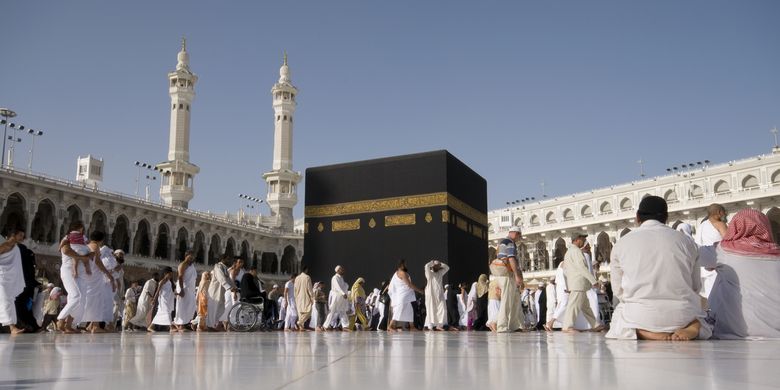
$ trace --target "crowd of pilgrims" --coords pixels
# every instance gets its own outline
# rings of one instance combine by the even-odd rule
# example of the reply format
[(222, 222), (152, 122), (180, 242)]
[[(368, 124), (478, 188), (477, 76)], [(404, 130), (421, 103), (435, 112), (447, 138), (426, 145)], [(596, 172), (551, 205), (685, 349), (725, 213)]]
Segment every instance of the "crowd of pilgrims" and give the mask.
[[(571, 244), (553, 276), (532, 289), (525, 287), (515, 248), (523, 234), (514, 226), (498, 248), (497, 258), (488, 262), (489, 274), (479, 275), (475, 281), (447, 284), (443, 281), (450, 267), (443, 261), (431, 260), (420, 270), (408, 269), (403, 259), (388, 279), (368, 292), (361, 276), (350, 286), (345, 279), (346, 269), (337, 265), (329, 284), (313, 282), (306, 267), (283, 284), (268, 286), (258, 278), (256, 268), (246, 267), (243, 258), (226, 256), (198, 278), (192, 253), (187, 251), (177, 270), (165, 266), (148, 281), (133, 281), (125, 289), (123, 252), (104, 245), (104, 233), (97, 231), (86, 238), (82, 222), (74, 222), (60, 244), (62, 286), (42, 285), (35, 279), (35, 254), (23, 245), (24, 230), (11, 227), (0, 247), (0, 323), (12, 333), (48, 331), (67, 333), (129, 331), (231, 331), (227, 315), (238, 302), (263, 303), (261, 330), (308, 331), (472, 331), (512, 332), (537, 330), (574, 332), (607, 330), (607, 338), (664, 340), (780, 338), (780, 293), (776, 290), (780, 274), (780, 246), (774, 241), (768, 217), (754, 209), (739, 210), (728, 223), (724, 207), (713, 203), (708, 209), (708, 217), (693, 235), (690, 225), (682, 224), (675, 230), (666, 225), (669, 210), (664, 199), (651, 196), (640, 202), (636, 219), (638, 227), (615, 244), (610, 256), (611, 280), (598, 279), (585, 234), (571, 235)], [(420, 271), (426, 282), (421, 289), (411, 279)]]

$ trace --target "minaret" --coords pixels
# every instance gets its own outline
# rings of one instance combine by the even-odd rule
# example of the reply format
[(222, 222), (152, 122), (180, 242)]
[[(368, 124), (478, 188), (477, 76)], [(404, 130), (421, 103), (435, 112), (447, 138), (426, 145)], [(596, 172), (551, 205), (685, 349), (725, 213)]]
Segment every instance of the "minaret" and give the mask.
[(285, 51), (283, 64), (280, 69), (280, 76), (278, 81), (271, 90), (273, 100), (274, 118), (274, 149), (272, 170), (262, 175), (268, 185), (267, 202), (271, 209), (273, 225), (281, 228), (285, 231), (292, 231), (294, 226), (293, 208), (297, 203), (297, 185), (301, 179), (301, 174), (292, 170), (292, 154), (293, 120), (296, 104), (297, 89), (291, 83), (286, 51)]
[(168, 160), (156, 166), (162, 171), (160, 195), (165, 204), (176, 207), (187, 208), (189, 201), (194, 197), (194, 175), (199, 173), (199, 168), (189, 161), (190, 125), (190, 115), (191, 105), (195, 95), (194, 86), (198, 78), (189, 68), (189, 55), (186, 49), (186, 41), (183, 37), (181, 49), (178, 55), (176, 70), (168, 74), (169, 84), (169, 94), (171, 98), (170, 136), (169, 143)]

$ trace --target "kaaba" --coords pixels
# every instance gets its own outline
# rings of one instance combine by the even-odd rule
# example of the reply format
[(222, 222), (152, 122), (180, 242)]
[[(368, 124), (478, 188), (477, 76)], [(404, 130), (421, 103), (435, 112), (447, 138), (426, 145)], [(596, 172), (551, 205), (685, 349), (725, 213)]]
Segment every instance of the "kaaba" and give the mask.
[(329, 282), (337, 265), (345, 266), (345, 279), (350, 285), (360, 276), (366, 280), (366, 289), (377, 287), (381, 281), (390, 279), (400, 259), (405, 260), (414, 284), (421, 288), (425, 286), (424, 265), (435, 258), (451, 266), (447, 277), (448, 283), (475, 282), (479, 274), (487, 271), (488, 254), (487, 237), (487, 181), (447, 151), (438, 151), (311, 168), (306, 170), (305, 179), (304, 263), (315, 281)]

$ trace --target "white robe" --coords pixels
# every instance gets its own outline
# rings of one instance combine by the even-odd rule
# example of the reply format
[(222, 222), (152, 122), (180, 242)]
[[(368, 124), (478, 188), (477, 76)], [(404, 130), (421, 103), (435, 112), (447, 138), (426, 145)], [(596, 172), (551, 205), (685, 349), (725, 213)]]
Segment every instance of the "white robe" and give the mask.
[[(85, 308), (86, 298), (84, 294), (86, 290), (84, 279), (86, 272), (85, 268), (82, 262), (78, 261), (78, 278), (74, 277), (73, 273), (76, 266), (76, 260), (62, 253), (62, 264), (60, 270), (60, 275), (63, 286), (67, 294), (67, 300), (65, 305), (58, 315), (58, 320), (64, 320), (70, 315), (73, 319), (73, 324), (81, 323)], [(86, 245), (74, 244), (71, 243), (70, 246), (72, 250), (82, 256), (87, 254), (91, 251)], [(94, 269), (90, 271), (96, 272)]]
[(176, 300), (176, 314), (174, 320), (174, 324), (179, 325), (185, 325), (190, 323), (194, 317), (197, 310), (197, 298), (196, 294), (197, 280), (197, 271), (194, 264), (190, 264), (185, 270), (182, 278), (183, 282), (180, 286), (177, 282), (177, 292), (185, 291), (184, 296), (178, 296)]
[(425, 289), (425, 294), (426, 316), (424, 323), (426, 327), (441, 327), (447, 322), (447, 314), (443, 283), (443, 277), (449, 270), (449, 266), (441, 262), (441, 268), (436, 273), (432, 269), (434, 262), (432, 261), (426, 264), (424, 268), (427, 283)]
[(174, 309), (174, 295), (170, 281), (166, 281), (161, 287), (161, 290), (158, 297), (158, 309), (152, 321), (153, 325), (170, 326), (171, 324), (171, 314)]
[[(114, 307), (118, 289), (115, 292), (110, 281), (105, 276), (104, 279), (103, 288), (101, 292), (102, 296), (101, 300), (102, 304), (101, 310), (102, 322), (113, 322), (117, 319)], [(105, 245), (100, 248), (100, 258), (105, 268), (110, 271), (113, 278), (117, 278), (118, 273), (113, 270), (118, 266), (118, 265), (112, 249)]]
[(546, 322), (553, 320), (557, 302), (556, 284), (548, 284), (546, 287)]
[[(468, 327), (468, 312), (467, 308), (468, 298), (468, 294), (460, 293), (462, 294), (457, 294), (458, 305), (459, 319), (459, 326), (464, 327)], [(465, 302), (463, 301), (465, 297)]]
[(393, 309), (392, 320), (399, 322), (413, 322), (414, 313), (411, 303), (416, 301), (416, 297), (414, 291), (409, 287), (407, 283), (400, 278), (396, 272), (393, 276), (390, 283), (389, 292), (392, 309)]
[(25, 286), (22, 268), (22, 260), (19, 248), (16, 244), (13, 249), (6, 253), (0, 254), (0, 324), (5, 326), (17, 324), (17, 315), (14, 302), (17, 296), (23, 292)]
[(294, 293), (294, 281), (290, 280), (285, 283), (285, 290), (287, 290), (287, 297), (285, 303), (286, 310), (285, 314), (284, 329), (292, 329), (296, 328), (297, 324), (298, 317), (297, 310)]
[[(712, 224), (708, 219), (700, 224), (695, 239), (696, 244), (700, 246), (711, 246), (721, 241), (722, 237), (720, 233)], [(699, 293), (703, 298), (708, 298), (717, 277), (717, 272), (713, 270), (708, 270), (703, 267), (700, 269), (701, 277), (701, 289)]]
[(347, 328), (349, 324), (347, 313), (349, 302), (345, 297), (349, 291), (349, 287), (341, 275), (335, 274), (331, 280), (331, 290), (329, 296), (329, 313), (325, 322), (325, 326), (333, 326), (340, 324), (343, 328)]
[(222, 263), (216, 263), (212, 271), (212, 280), (207, 291), (208, 301), (208, 308), (206, 321), (208, 328), (214, 328), (220, 322), (226, 322), (229, 314), (225, 309), (225, 302), (226, 292), (229, 293), (232, 289), (236, 287), (230, 277), (227, 267)]
[(144, 328), (148, 327), (147, 319), (147, 315), (152, 308), (152, 301), (157, 288), (157, 282), (153, 279), (148, 279), (145, 283), (138, 299), (137, 307), (135, 316), (130, 321), (133, 325)]
[(703, 247), (700, 250), (700, 259), (703, 266), (718, 269), (718, 275), (709, 297), (710, 321), (714, 321), (713, 337), (720, 339), (765, 338), (780, 339), (780, 294), (775, 293), (780, 279), (780, 258), (768, 256), (746, 256), (725, 251), (721, 248)]
[[(569, 293), (566, 292), (567, 288), (565, 275), (563, 267), (559, 266), (556, 272), (555, 296), (556, 306), (552, 316), (547, 318), (547, 321), (555, 320), (553, 326), (555, 328), (563, 328), (563, 316), (565, 313), (568, 302)], [(592, 311), (595, 307), (594, 315), (599, 322), (600, 320), (600, 313), (598, 310), (598, 297), (594, 290), (591, 290), (586, 293)], [(586, 330), (591, 328), (583, 313), (580, 312), (574, 322), (574, 328), (578, 330)], [(548, 303), (550, 298), (548, 297)]]
[(611, 256), (611, 276), (614, 292), (620, 303), (615, 309), (607, 338), (636, 339), (636, 330), (640, 329), (661, 333), (671, 333), (684, 327), (694, 320), (699, 320), (701, 325), (698, 338), (707, 340), (711, 335), (711, 326), (706, 323), (698, 292), (701, 286), (698, 259), (698, 249), (695, 244), (675, 230), (655, 220), (649, 220), (620, 240), (613, 248)]

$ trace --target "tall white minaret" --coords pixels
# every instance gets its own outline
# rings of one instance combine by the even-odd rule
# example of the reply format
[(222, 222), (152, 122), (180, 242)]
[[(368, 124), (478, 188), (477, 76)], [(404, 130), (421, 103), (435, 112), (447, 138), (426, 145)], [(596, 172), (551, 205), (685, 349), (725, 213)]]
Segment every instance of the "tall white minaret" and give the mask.
[(292, 153), (293, 121), (296, 104), (297, 89), (291, 83), (286, 51), (283, 64), (280, 69), (280, 76), (278, 81), (273, 87), (271, 91), (273, 99), (274, 119), (274, 149), (272, 170), (263, 175), (268, 187), (267, 200), (271, 210), (273, 225), (281, 228), (286, 231), (292, 231), (294, 226), (293, 208), (297, 203), (297, 185), (301, 179), (301, 174), (292, 170)]
[(183, 37), (181, 49), (178, 55), (176, 70), (168, 74), (169, 84), (169, 94), (171, 98), (170, 136), (169, 141), (168, 160), (157, 165), (162, 172), (160, 195), (165, 204), (176, 207), (187, 208), (189, 201), (194, 197), (194, 175), (200, 172), (198, 167), (189, 161), (190, 123), (191, 104), (195, 96), (194, 86), (198, 78), (189, 68), (189, 55), (186, 49), (186, 41)]

